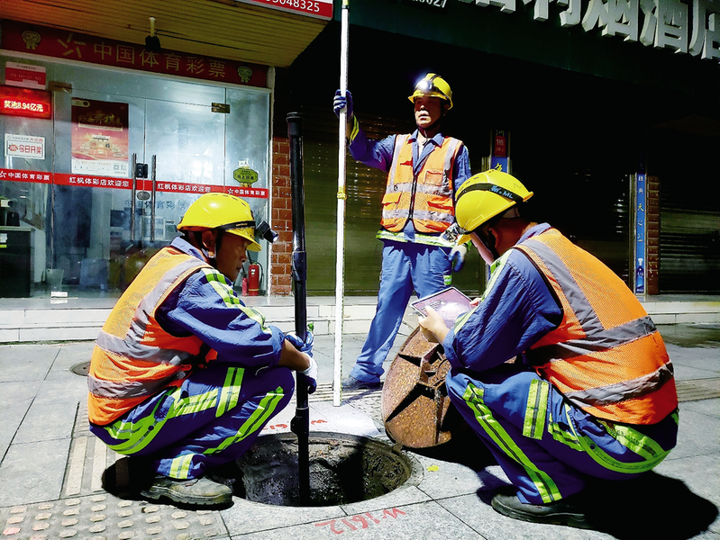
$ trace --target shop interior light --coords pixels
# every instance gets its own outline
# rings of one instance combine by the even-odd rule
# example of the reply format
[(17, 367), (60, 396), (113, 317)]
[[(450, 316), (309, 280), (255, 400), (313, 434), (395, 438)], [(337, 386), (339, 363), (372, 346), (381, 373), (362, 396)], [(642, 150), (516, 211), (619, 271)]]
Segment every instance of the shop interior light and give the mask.
[(7, 86), (0, 86), (0, 114), (14, 116), (48, 119), (52, 118), (51, 101), (51, 93), (47, 91), (37, 90)]

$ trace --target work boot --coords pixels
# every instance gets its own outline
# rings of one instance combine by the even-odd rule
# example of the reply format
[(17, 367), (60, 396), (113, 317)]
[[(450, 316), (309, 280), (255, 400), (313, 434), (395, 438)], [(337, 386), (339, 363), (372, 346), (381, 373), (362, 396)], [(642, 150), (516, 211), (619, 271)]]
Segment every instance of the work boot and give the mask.
[(585, 513), (577, 502), (577, 497), (572, 497), (551, 503), (541, 505), (522, 503), (516, 494), (497, 493), (493, 498), (491, 504), (496, 511), (506, 516), (523, 521), (538, 523), (564, 525), (586, 529), (592, 528)]
[(382, 384), (379, 380), (375, 382), (367, 382), (361, 381), (351, 376), (349, 376), (342, 380), (341, 386), (343, 390), (355, 390), (366, 389), (373, 390), (381, 388)]
[(205, 477), (187, 480), (180, 480), (162, 476), (156, 476), (151, 486), (140, 492), (143, 497), (154, 500), (166, 498), (180, 505), (195, 506), (226, 506), (232, 504), (232, 491), (230, 487), (216, 483)]

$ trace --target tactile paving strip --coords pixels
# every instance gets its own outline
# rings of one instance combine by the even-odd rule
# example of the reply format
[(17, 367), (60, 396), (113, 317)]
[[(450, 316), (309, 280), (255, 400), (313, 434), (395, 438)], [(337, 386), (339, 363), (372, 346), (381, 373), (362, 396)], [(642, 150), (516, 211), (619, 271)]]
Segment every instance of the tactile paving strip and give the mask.
[(706, 379), (700, 379), (676, 381), (679, 402), (695, 401), (707, 399), (711, 399), (720, 397), (720, 378), (710, 378)]
[(53, 540), (71, 538), (86, 540), (143, 540), (147, 539), (186, 540), (205, 538), (225, 539), (229, 537), (218, 512), (180, 510), (171, 506), (151, 504), (145, 501), (121, 500), (106, 494), (88, 496), (0, 509), (0, 520), (3, 529), (0, 537), (4, 540)]

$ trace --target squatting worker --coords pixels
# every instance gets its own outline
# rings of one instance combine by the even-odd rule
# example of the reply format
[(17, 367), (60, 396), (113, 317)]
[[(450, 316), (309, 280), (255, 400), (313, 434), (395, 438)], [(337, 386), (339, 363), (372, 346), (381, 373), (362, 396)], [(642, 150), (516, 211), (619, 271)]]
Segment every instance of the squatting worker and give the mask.
[(152, 500), (164, 498), (185, 505), (226, 505), (232, 502), (232, 489), (209, 479), (205, 474), (240, 457), (252, 444), (266, 423), (288, 404), (294, 389), (293, 370), (307, 375), (313, 391), (318, 370), (312, 355), (312, 334), (303, 341), (265, 323), (264, 315), (244, 305), (232, 289), (246, 256), (246, 250), (259, 251), (252, 212), (245, 201), (232, 195), (213, 193), (202, 195), (188, 209), (177, 228), (183, 233), (151, 259), (120, 298), (97, 339), (88, 375), (90, 430), (115, 451), (143, 462), (150, 477), (141, 495)]
[(442, 119), (453, 106), (451, 87), (440, 75), (428, 73), (417, 84), (409, 99), (414, 105), (414, 114), (417, 130), (411, 134), (393, 135), (378, 141), (367, 139), (353, 111), (352, 94), (348, 91), (344, 97), (339, 89), (336, 93), (332, 107), (337, 115), (346, 107), (349, 150), (355, 160), (388, 173), (386, 191), (382, 201), (381, 229), (376, 237), (384, 242), (377, 309), (364, 345), (350, 375), (341, 382), (343, 389), (378, 388), (384, 371), (382, 366), (399, 330), (407, 304), (414, 290), (419, 298), (438, 292), (451, 283), (451, 265), (458, 271), (462, 265), (466, 247), (453, 250), (454, 243), (441, 236), (454, 222), (454, 193), (470, 175), (468, 152), (462, 141), (443, 135)]
[(587, 518), (587, 498), (582, 494), (588, 476), (609, 480), (631, 479), (656, 467), (676, 444), (678, 426), (678, 405), (673, 368), (658, 330), (633, 293), (609, 268), (546, 223), (529, 222), (523, 215), (522, 203), (533, 195), (517, 179), (497, 170), (472, 176), (457, 193), (456, 221), (491, 266), (491, 276), (480, 302), (448, 329), (435, 311), (419, 321), (426, 336), (441, 342), (452, 367), (446, 379), (450, 399), (493, 454), (514, 486), (510, 493), (497, 493), (491, 502), (495, 511), (524, 521), (562, 523), (579, 527), (592, 527)]

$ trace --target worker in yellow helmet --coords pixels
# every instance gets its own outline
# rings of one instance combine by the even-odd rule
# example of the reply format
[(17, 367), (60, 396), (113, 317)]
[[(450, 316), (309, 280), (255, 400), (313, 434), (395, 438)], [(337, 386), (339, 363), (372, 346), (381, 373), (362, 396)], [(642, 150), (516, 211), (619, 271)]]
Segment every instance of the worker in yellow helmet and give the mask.
[(471, 174), (467, 148), (460, 140), (443, 135), (442, 120), (453, 106), (452, 91), (446, 80), (437, 74), (429, 72), (417, 82), (409, 99), (413, 104), (416, 129), (413, 133), (389, 136), (381, 140), (371, 140), (366, 137), (354, 112), (351, 92), (336, 92), (332, 108), (338, 116), (343, 109), (347, 111), (347, 133), (349, 149), (355, 160), (388, 173), (385, 194), (382, 200), (381, 228), (376, 237), (384, 242), (377, 310), (364, 345), (351, 374), (342, 381), (343, 389), (379, 388), (384, 371), (382, 366), (399, 330), (407, 304), (413, 291), (420, 297), (431, 295), (451, 284), (451, 272), (462, 268), (465, 246), (456, 247), (444, 234), (455, 221), (453, 194)]
[(598, 259), (576, 246), (547, 223), (536, 223), (524, 217), (524, 203), (534, 195), (513, 176), (494, 169), (474, 176), (464, 183), (456, 195), (456, 218), (468, 239), (491, 264), (491, 276), (482, 298), (471, 311), (459, 317), (452, 329), (447, 328), (438, 313), (428, 308), (428, 316), (419, 320), (423, 332), (429, 340), (441, 342), (452, 368), (446, 379), (449, 397), (468, 423), (491, 451), (514, 486), (507, 492), (501, 491), (491, 501), (495, 511), (518, 520), (593, 528), (592, 503), (587, 487), (589, 476), (611, 481), (634, 478), (658, 465), (676, 445), (678, 426), (678, 403), (672, 365), (657, 328), (626, 284)]
[(233, 492), (227, 485), (211, 480), (206, 474), (235, 461), (248, 449), (267, 422), (288, 404), (294, 389), (293, 370), (307, 375), (313, 391), (318, 369), (312, 354), (312, 333), (303, 341), (265, 323), (264, 315), (244, 304), (232, 289), (248, 251), (261, 251), (260, 239), (272, 241), (275, 237), (265, 222), (259, 229), (247, 202), (235, 196), (211, 192), (198, 198), (187, 210), (178, 227), (182, 234), (151, 258), (118, 301), (104, 325), (94, 348), (88, 377), (90, 430), (114, 451), (131, 457), (123, 462), (132, 474), (130, 483), (118, 479), (124, 477), (117, 465), (104, 473), (104, 487), (110, 491), (135, 490), (149, 500), (167, 499), (177, 504), (201, 507), (231, 505)]

